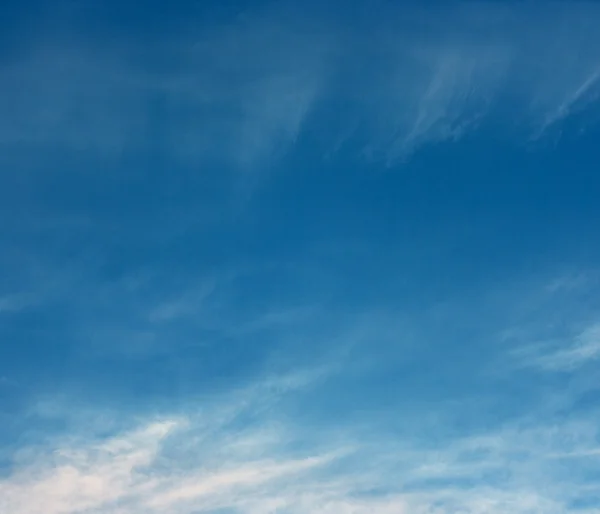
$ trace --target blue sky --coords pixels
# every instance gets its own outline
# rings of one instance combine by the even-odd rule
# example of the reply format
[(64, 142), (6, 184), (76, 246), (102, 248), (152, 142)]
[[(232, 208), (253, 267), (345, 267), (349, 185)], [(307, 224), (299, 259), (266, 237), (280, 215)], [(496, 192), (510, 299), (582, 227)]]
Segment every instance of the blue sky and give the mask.
[(264, 514), (508, 514), (600, 513), (600, 391), (597, 378), (600, 355), (600, 31), (600, 7), (592, 2), (325, 2), (173, 2), (167, 5), (101, 1), (90, 4), (6, 1), (0, 9), (0, 509), (13, 514)]

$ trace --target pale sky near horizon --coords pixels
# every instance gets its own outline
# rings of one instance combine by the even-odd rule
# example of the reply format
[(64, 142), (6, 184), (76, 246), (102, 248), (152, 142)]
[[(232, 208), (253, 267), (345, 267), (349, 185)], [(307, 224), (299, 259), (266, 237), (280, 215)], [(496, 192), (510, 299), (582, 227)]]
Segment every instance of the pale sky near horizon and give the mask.
[(600, 514), (600, 3), (579, 1), (357, 2), (243, 1), (97, 2), (7, 0), (0, 5), (0, 514)]

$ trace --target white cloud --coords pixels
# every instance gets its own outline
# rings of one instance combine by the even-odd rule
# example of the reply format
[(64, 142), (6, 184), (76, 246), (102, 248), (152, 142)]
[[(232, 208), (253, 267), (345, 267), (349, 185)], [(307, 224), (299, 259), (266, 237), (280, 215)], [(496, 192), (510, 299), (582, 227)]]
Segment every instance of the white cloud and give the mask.
[[(59, 449), (49, 464), (41, 459), (0, 482), (0, 505), (4, 511), (16, 514), (32, 514), (42, 511), (51, 514), (72, 514), (84, 511), (103, 513), (171, 512), (178, 513), (208, 512), (224, 507), (243, 513), (278, 512), (294, 514), (308, 511), (322, 514), (342, 512), (361, 514), (371, 512), (420, 512), (424, 514), (459, 512), (472, 514), (513, 512), (523, 514), (542, 509), (546, 512), (567, 512), (565, 501), (581, 492), (571, 484), (554, 484), (554, 492), (565, 497), (553, 498), (545, 492), (552, 482), (552, 463), (543, 452), (553, 449), (553, 441), (535, 441), (545, 434), (537, 430), (513, 434), (519, 441), (512, 440), (509, 433), (495, 437), (462, 441), (437, 450), (398, 451), (393, 444), (386, 451), (385, 444), (361, 456), (365, 468), (339, 469), (336, 475), (326, 469), (345, 454), (337, 452), (298, 458), (291, 457), (260, 437), (256, 449), (259, 458), (232, 452), (222, 461), (216, 459), (223, 444), (220, 433), (208, 434), (216, 455), (208, 448), (197, 447), (180, 463), (161, 453), (161, 445), (176, 423), (150, 424), (138, 431), (120, 436), (101, 444)], [(516, 475), (491, 486), (481, 471), (483, 466), (493, 469)], [(418, 479), (447, 481), (446, 485), (410, 486), (410, 482)], [(433, 459), (444, 462), (445, 469), (422, 463)], [(390, 459), (405, 466), (400, 472), (389, 468)], [(366, 493), (370, 488), (380, 486), (389, 491), (376, 494)], [(458, 478), (471, 478), (472, 485), (452, 484)], [(186, 434), (172, 435), (171, 445)], [(465, 468), (456, 474), (456, 466)]]
[(300, 132), (303, 122), (309, 113), (312, 105), (318, 97), (319, 91), (319, 85), (315, 77), (303, 77), (297, 73), (289, 76), (278, 76), (265, 80), (263, 84), (258, 84), (250, 94), (243, 107), (245, 113), (240, 132), (238, 144), (230, 150), (235, 153), (240, 164), (245, 168), (256, 162), (263, 162), (270, 157), (281, 153), (289, 143), (294, 143)]
[(133, 149), (152, 149), (189, 162), (218, 162), (251, 168), (280, 153), (295, 139), (309, 110), (319, 91), (325, 52), (323, 46), (318, 53), (312, 47), (321, 43), (312, 36), (309, 40), (277, 29), (277, 23), (265, 25), (264, 20), (257, 20), (246, 27), (241, 23), (215, 31), (206, 31), (184, 40), (167, 40), (157, 49), (158, 57), (170, 61), (167, 72), (161, 73), (131, 64), (140, 49), (132, 45), (125, 45), (117, 52), (101, 49), (92, 50), (49, 43), (29, 57), (7, 67), (0, 79), (2, 121), (0, 125), (0, 142), (7, 147), (27, 147), (32, 144), (46, 148), (55, 146), (114, 154)]
[[(167, 61), (163, 73), (133, 64), (138, 50), (132, 45), (113, 50), (64, 47), (47, 42), (29, 57), (7, 66), (0, 79), (1, 100), (0, 142), (6, 147), (55, 146), (115, 152), (135, 148), (150, 148), (194, 164), (221, 162), (244, 168), (262, 167), (287, 151), (303, 131), (320, 133), (331, 148), (347, 137), (388, 162), (396, 162), (428, 143), (455, 139), (487, 119), (526, 126), (536, 136), (598, 99), (600, 40), (595, 28), (600, 20), (600, 9), (592, 3), (574, 2), (561, 6), (459, 4), (453, 7), (420, 9), (409, 6), (382, 9), (380, 14), (342, 28), (329, 17), (308, 8), (301, 11), (268, 13), (246, 16), (228, 25), (166, 39), (155, 46), (158, 62)], [(338, 108), (320, 119), (321, 108), (334, 102)]]
[(367, 438), (364, 425), (316, 433), (299, 419), (284, 422), (273, 400), (283, 400), (290, 392), (297, 393), (312, 380), (309, 372), (306, 379), (280, 377), (222, 397), (183, 417), (140, 420), (138, 429), (119, 430), (109, 439), (96, 436), (95, 422), (72, 429), (59, 439), (30, 449), (22, 447), (11, 471), (0, 479), (0, 511), (15, 514), (82, 514), (148, 514), (168, 511), (175, 514), (210, 513), (220, 509), (247, 514), (271, 513), (296, 514), (311, 512), (318, 514), (347, 513), (496, 514), (561, 513), (570, 512), (570, 503), (599, 492), (586, 478), (586, 470), (595, 468), (600, 458), (597, 427), (592, 419), (574, 419), (559, 424), (533, 416), (503, 427), (433, 440), (417, 436), (384, 435), (375, 421)]
[(136, 490), (140, 486), (136, 473), (137, 469), (151, 464), (156, 456), (159, 442), (174, 428), (175, 423), (171, 421), (147, 425), (140, 430), (113, 439), (103, 444), (78, 447), (54, 448), (52, 457), (35, 462), (30, 466), (19, 470), (11, 477), (10, 482), (0, 482), (0, 510), (20, 514), (46, 512), (50, 514), (68, 514), (101, 507), (108, 503), (116, 501)]
[(529, 365), (533, 365), (549, 371), (572, 371), (584, 365), (595, 361), (600, 358), (600, 324), (595, 324), (583, 330), (572, 342), (561, 342), (550, 344), (541, 344), (523, 349), (520, 353), (525, 356), (526, 361)]
[(538, 130), (538, 136), (542, 134), (549, 128), (567, 117), (574, 111), (583, 109), (589, 104), (597, 100), (600, 94), (600, 64), (599, 68), (593, 71), (578, 85), (572, 91), (568, 91), (563, 99), (555, 109), (549, 111), (542, 122), (541, 126)]
[(575, 272), (568, 270), (552, 277), (538, 278), (535, 285), (523, 288), (522, 282), (507, 296), (503, 300), (503, 305), (510, 305), (503, 315), (510, 328), (500, 331), (498, 340), (506, 350), (501, 359), (508, 357), (506, 373), (515, 372), (515, 365), (522, 371), (533, 368), (544, 371), (577, 372), (579, 381), (589, 377), (590, 366), (600, 357), (600, 326), (598, 316), (600, 305), (597, 301), (598, 277), (598, 270), (588, 268)]
[(576, 291), (588, 287), (597, 281), (597, 273), (593, 273), (587, 270), (586, 272), (568, 273), (555, 278), (549, 282), (545, 289), (550, 294)]

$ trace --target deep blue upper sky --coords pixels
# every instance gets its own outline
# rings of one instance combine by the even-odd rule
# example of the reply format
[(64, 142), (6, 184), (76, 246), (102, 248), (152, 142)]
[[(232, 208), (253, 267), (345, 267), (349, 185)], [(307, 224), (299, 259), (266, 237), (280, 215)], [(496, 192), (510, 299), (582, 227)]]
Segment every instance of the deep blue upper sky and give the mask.
[(596, 512), (600, 509), (597, 365), (600, 354), (600, 103), (600, 7), (586, 2), (355, 3), (208, 2), (138, 3), (6, 2), (0, 6), (0, 512), (62, 514), (215, 513), (468, 514)]

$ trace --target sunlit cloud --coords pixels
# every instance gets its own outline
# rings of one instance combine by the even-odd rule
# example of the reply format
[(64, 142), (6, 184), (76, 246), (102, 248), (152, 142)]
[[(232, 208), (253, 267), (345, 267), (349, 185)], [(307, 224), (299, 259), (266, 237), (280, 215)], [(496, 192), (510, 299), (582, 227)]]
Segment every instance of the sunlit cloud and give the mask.
[[(344, 427), (343, 438), (309, 433), (300, 419), (292, 425), (277, 420), (277, 411), (261, 412), (259, 424), (237, 424), (235, 418), (253, 416), (262, 401), (262, 387), (259, 383), (253, 389), (222, 397), (223, 402), (183, 417), (143, 421), (139, 427), (118, 432), (108, 438), (82, 433), (65, 434), (60, 440), (45, 443), (25, 459), (21, 458), (0, 481), (0, 506), (9, 513), (28, 514), (43, 511), (52, 514), (73, 514), (84, 511), (105, 513), (172, 512), (185, 514), (229, 509), (239, 513), (281, 512), (294, 514), (309, 511), (317, 513), (417, 512), (421, 513), (462, 512), (471, 514), (512, 512), (523, 514), (542, 509), (546, 512), (565, 512), (570, 503), (598, 492), (591, 483), (579, 481), (600, 457), (595, 424), (586, 418), (555, 426), (551, 420), (520, 421), (496, 430), (442, 440), (438, 445), (415, 439), (396, 440), (388, 437), (361, 438), (351, 425)], [(303, 386), (294, 385), (293, 389), (276, 393), (281, 401), (285, 395), (301, 393)]]

